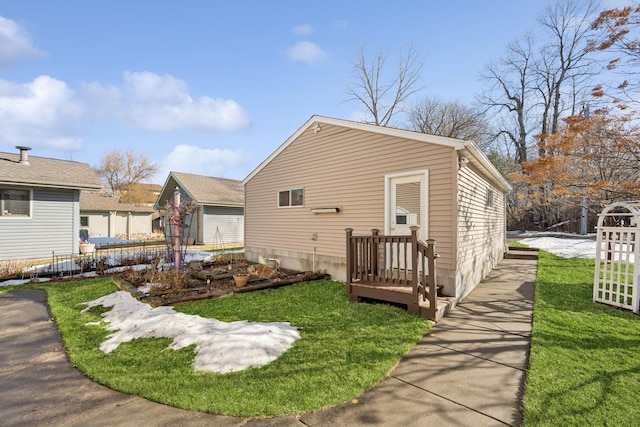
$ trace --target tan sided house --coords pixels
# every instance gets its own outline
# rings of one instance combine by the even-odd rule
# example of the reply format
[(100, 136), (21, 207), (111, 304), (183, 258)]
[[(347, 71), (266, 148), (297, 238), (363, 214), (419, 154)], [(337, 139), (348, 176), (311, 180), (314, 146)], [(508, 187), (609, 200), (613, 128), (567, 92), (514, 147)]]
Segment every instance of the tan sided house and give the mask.
[(353, 229), (353, 235), (371, 235), (374, 228), (386, 236), (411, 234), (410, 226), (419, 226), (417, 236), (419, 240), (435, 239), (438, 256), (435, 275), (444, 295), (455, 297), (456, 302), (464, 298), (503, 257), (506, 249), (505, 198), (511, 187), (473, 142), (319, 116), (313, 116), (250, 174), (243, 181), (245, 192), (245, 253), (249, 261), (265, 263), (277, 262), (281, 267), (304, 271), (325, 269), (335, 280), (346, 281), (346, 229)]

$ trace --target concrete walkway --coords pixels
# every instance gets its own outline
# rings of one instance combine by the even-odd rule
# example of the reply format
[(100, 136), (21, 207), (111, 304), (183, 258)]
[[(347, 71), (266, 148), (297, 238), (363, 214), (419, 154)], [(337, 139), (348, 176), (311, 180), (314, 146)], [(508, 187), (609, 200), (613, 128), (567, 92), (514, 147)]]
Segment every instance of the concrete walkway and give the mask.
[(510, 426), (521, 424), (521, 403), (526, 372), (530, 339), (534, 285), (537, 261), (505, 258), (467, 298), (434, 327), (385, 379), (352, 402), (297, 417), (290, 416), (261, 419), (248, 419), (189, 412), (119, 393), (88, 380), (69, 364), (55, 324), (50, 321), (43, 291), (21, 291), (0, 296), (0, 426), (44, 425), (67, 426), (207, 426)]

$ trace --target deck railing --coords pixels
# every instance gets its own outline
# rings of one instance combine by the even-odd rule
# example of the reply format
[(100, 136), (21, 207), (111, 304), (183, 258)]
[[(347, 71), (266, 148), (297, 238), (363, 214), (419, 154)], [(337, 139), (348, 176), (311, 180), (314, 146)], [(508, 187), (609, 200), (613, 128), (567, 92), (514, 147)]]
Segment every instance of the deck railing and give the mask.
[(411, 234), (402, 236), (380, 235), (378, 229), (373, 229), (371, 235), (365, 236), (354, 236), (351, 228), (345, 229), (347, 237), (347, 246), (346, 250), (347, 258), (347, 290), (350, 294), (352, 283), (365, 283), (369, 285), (394, 286), (411, 286), (413, 295), (413, 301), (417, 304), (422, 301), (429, 301), (429, 317), (435, 316), (437, 292), (435, 259), (439, 256), (435, 253), (435, 240), (430, 239), (425, 243), (417, 239), (418, 226), (410, 227)]

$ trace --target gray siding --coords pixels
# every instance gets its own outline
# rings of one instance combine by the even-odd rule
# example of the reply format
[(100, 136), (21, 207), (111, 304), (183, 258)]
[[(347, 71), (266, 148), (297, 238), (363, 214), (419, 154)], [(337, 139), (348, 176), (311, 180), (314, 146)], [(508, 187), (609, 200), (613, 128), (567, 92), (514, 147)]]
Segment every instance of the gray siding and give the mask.
[(34, 188), (33, 192), (32, 209), (32, 218), (18, 218), (4, 217), (0, 218), (0, 259), (15, 259), (46, 258), (51, 257), (52, 253), (61, 254), (69, 254), (77, 252), (79, 236), (79, 190)]

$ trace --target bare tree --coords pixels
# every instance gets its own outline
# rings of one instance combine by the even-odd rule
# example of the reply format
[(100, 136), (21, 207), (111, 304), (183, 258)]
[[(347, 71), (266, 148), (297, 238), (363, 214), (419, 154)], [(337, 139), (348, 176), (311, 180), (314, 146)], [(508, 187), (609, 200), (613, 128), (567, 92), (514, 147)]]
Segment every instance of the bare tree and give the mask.
[(496, 134), (497, 137), (506, 138), (507, 142), (515, 147), (515, 160), (519, 165), (528, 160), (528, 138), (530, 131), (529, 115), (533, 104), (532, 87), (533, 38), (527, 34), (522, 40), (509, 43), (507, 47), (507, 54), (497, 63), (489, 64), (481, 75), (484, 80), (488, 83), (488, 87), (477, 100), (496, 115), (497, 122), (501, 125)]
[(559, 123), (563, 111), (567, 111), (569, 115), (576, 114), (579, 107), (572, 100), (576, 99), (576, 91), (586, 92), (587, 82), (595, 73), (593, 56), (587, 48), (592, 32), (591, 25), (598, 7), (598, 2), (594, 0), (557, 0), (546, 8), (539, 20), (546, 42), (541, 48), (535, 64), (536, 86), (543, 101), (542, 116), (540, 133), (544, 135), (558, 133)]
[(482, 148), (486, 148), (491, 142), (491, 135), (488, 124), (481, 114), (461, 102), (455, 101), (446, 102), (427, 97), (420, 102), (412, 105), (409, 110), (409, 122), (413, 130), (424, 133), (466, 140), (473, 140)]
[(420, 89), (416, 88), (423, 64), (420, 60), (416, 49), (413, 45), (408, 48), (406, 55), (400, 54), (397, 71), (388, 79), (385, 71), (387, 55), (380, 50), (373, 60), (369, 62), (366, 56), (364, 46), (361, 46), (359, 58), (353, 63), (354, 69), (354, 82), (347, 87), (348, 100), (357, 100), (363, 104), (371, 116), (370, 123), (380, 126), (387, 126), (393, 117), (399, 110), (403, 102)]
[(145, 155), (136, 155), (133, 149), (129, 149), (124, 153), (115, 148), (103, 155), (99, 166), (94, 168), (96, 174), (107, 189), (113, 193), (125, 198), (130, 188), (135, 185), (153, 177), (158, 171), (158, 166), (149, 161)]
[[(583, 106), (590, 87), (589, 81), (595, 74), (594, 57), (587, 48), (591, 32), (591, 24), (599, 3), (594, 0), (557, 0), (548, 6), (538, 20), (540, 27), (536, 39), (529, 33), (521, 39), (508, 44), (506, 56), (498, 63), (487, 66), (483, 75), (488, 84), (484, 94), (479, 98), (480, 102), (502, 119), (497, 134), (506, 138), (515, 147), (516, 159), (520, 165), (528, 160), (530, 148), (535, 146), (534, 135), (545, 135), (557, 133), (561, 116), (576, 114)], [(539, 151), (537, 155), (544, 156), (545, 152)]]

